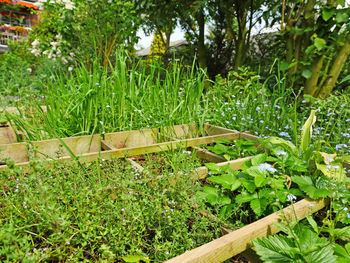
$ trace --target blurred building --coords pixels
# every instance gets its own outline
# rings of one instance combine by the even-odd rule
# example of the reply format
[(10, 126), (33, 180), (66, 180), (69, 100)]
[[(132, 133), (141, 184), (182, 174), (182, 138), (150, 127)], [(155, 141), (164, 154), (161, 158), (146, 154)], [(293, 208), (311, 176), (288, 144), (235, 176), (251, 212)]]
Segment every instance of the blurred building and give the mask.
[(29, 0), (25, 1), (13, 0), (0, 0), (0, 54), (8, 50), (8, 45), (9, 41), (20, 41), (28, 37), (28, 33), (31, 29), (36, 23), (38, 18), (37, 16), (38, 6), (38, 0)]

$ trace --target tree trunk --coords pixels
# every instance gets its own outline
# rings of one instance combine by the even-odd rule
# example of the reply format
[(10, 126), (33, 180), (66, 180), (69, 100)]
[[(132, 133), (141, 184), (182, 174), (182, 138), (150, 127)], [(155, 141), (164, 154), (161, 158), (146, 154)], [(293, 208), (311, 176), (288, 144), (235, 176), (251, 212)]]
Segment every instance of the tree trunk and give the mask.
[(333, 89), (345, 63), (350, 54), (350, 33), (348, 33), (345, 40), (345, 43), (341, 48), (332, 66), (330, 71), (329, 76), (325, 83), (321, 89), (318, 95), (318, 97), (325, 98), (329, 96)]
[(172, 20), (171, 20), (168, 26), (168, 28), (166, 28), (165, 33), (166, 41), (165, 45), (166, 43), (166, 50), (168, 50), (170, 46), (170, 39), (172, 31)]
[(198, 51), (198, 61), (201, 68), (204, 69), (207, 67), (207, 58), (206, 60), (207, 54), (205, 44), (205, 20), (203, 7), (201, 7), (197, 15), (197, 20), (199, 28), (199, 32), (198, 47), (197, 45)]
[(319, 77), (323, 64), (324, 60), (324, 56), (320, 56), (320, 57), (315, 58), (312, 64), (311, 69), (312, 74), (310, 78), (305, 81), (305, 85), (304, 89), (303, 94), (308, 94), (314, 96), (317, 89), (317, 85)]
[(237, 17), (238, 25), (238, 36), (236, 40), (235, 54), (234, 65), (234, 70), (237, 70), (243, 64), (246, 54), (246, 47), (247, 27), (246, 29), (248, 11), (249, 3), (248, 1), (236, 1), (235, 5)]

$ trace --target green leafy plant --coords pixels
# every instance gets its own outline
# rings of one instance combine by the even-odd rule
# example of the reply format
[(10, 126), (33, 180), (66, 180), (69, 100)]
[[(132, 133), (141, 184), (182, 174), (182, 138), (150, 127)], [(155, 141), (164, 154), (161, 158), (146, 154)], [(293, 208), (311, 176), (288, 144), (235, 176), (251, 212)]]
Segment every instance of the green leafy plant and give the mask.
[[(217, 212), (220, 218), (231, 220), (237, 217), (236, 210), (241, 210), (245, 211), (254, 218), (269, 214), (280, 209), (282, 206), (290, 201), (290, 196), (302, 196), (301, 190), (295, 189), (289, 189), (290, 178), (284, 174), (285, 171), (279, 163), (283, 160), (265, 153), (258, 155), (247, 161), (239, 171), (231, 170), (228, 165), (221, 167), (214, 163), (204, 164), (208, 167), (210, 176), (207, 180), (215, 185), (205, 185), (200, 192), (197, 193), (196, 197), (204, 200), (210, 204)], [(269, 164), (270, 161), (274, 161), (273, 165)]]
[(253, 240), (254, 248), (263, 261), (271, 263), (284, 262), (302, 263), (306, 262), (323, 263), (336, 262), (337, 257), (335, 256), (332, 245), (325, 237), (319, 237), (318, 233), (313, 230), (310, 226), (295, 224), (289, 224), (289, 227), (285, 227), (281, 225), (278, 225), (282, 231), (287, 235), (280, 235), (282, 234), (267, 237), (255, 240)]
[(214, 146), (207, 146), (206, 148), (212, 152), (219, 155), (223, 156), (226, 160), (231, 160), (239, 158), (243, 156), (247, 156), (256, 154), (257, 150), (256, 141), (248, 140), (246, 139), (236, 140), (233, 142), (224, 139), (220, 139), (216, 141)]

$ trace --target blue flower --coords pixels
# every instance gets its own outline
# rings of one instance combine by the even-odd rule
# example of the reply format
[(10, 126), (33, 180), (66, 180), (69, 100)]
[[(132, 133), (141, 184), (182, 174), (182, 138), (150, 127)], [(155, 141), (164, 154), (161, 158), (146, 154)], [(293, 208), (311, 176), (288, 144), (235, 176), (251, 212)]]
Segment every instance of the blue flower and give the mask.
[(286, 132), (281, 132), (280, 131), (279, 136), (286, 137), (290, 137), (290, 135)]
[(264, 171), (266, 170), (267, 171), (274, 173), (278, 170), (274, 168), (270, 165), (271, 164), (265, 163), (259, 165), (259, 170)]
[(283, 151), (278, 151), (277, 154), (277, 156), (285, 156), (287, 153)]

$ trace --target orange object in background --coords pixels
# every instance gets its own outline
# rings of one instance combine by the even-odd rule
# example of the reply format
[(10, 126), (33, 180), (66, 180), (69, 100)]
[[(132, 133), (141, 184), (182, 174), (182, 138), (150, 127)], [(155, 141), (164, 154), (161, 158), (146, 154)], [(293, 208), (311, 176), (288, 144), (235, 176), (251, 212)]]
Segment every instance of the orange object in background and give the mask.
[(3, 2), (9, 4), (22, 5), (20, 6), (31, 8), (38, 10), (38, 7), (37, 6), (33, 4), (20, 1), (6, 0), (0, 0), (0, 2)]

